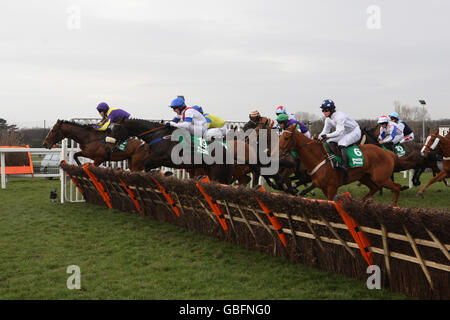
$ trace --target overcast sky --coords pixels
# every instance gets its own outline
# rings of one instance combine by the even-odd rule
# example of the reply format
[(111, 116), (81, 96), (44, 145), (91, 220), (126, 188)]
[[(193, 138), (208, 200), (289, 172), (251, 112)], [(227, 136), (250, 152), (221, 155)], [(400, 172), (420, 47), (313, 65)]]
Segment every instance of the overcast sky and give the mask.
[(246, 120), (250, 111), (257, 109), (263, 114), (274, 117), (275, 106), (283, 105), (291, 112), (303, 111), (321, 115), (319, 107), (323, 99), (334, 99), (338, 109), (356, 119), (374, 118), (393, 111), (395, 100), (416, 107), (419, 99), (425, 99), (432, 119), (450, 118), (450, 0), (413, 1), (409, 0), (326, 0), (316, 1), (286, 0), (136, 0), (112, 1), (79, 0), (13, 1), (0, 0), (0, 117), (20, 126), (42, 126), (45, 119), (49, 127), (58, 119), (97, 117), (96, 105), (104, 100), (111, 106), (123, 108), (137, 118), (155, 119), (172, 118), (174, 114), (168, 106), (177, 95), (184, 95), (188, 105), (201, 105), (205, 110), (228, 120)]

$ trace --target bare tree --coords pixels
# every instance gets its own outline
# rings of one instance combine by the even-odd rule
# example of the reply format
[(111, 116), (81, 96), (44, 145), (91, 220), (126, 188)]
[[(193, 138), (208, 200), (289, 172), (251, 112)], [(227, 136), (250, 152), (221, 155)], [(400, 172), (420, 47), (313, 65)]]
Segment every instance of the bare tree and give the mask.
[(410, 107), (407, 105), (403, 104), (399, 101), (394, 101), (394, 107), (395, 111), (399, 114), (401, 120), (406, 121), (404, 122), (417, 121), (421, 121), (424, 119), (427, 121), (431, 120), (431, 118), (426, 108), (423, 108), (419, 106), (414, 107)]
[(320, 118), (320, 117), (314, 114), (308, 112), (297, 111), (294, 115), (297, 120), (304, 123), (309, 122), (313, 122), (321, 119)]

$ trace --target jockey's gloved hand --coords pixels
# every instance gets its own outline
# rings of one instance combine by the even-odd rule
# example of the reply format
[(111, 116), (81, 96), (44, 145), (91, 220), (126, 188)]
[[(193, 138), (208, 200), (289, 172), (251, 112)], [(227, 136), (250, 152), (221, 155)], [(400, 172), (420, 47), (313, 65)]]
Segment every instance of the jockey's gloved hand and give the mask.
[(170, 127), (171, 125), (171, 123), (170, 122), (166, 122), (165, 125), (166, 127)]
[(324, 134), (320, 136), (319, 139), (320, 140), (326, 140), (327, 139), (327, 135), (325, 134)]

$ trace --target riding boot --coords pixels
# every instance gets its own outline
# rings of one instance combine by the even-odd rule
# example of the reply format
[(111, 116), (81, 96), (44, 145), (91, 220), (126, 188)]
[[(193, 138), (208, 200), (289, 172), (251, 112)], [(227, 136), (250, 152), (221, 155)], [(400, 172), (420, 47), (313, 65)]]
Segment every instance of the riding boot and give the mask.
[(339, 146), (339, 148), (341, 152), (342, 162), (343, 163), (339, 165), (344, 174), (344, 184), (346, 183), (348, 175), (348, 164), (349, 160), (347, 151), (347, 147), (343, 146)]

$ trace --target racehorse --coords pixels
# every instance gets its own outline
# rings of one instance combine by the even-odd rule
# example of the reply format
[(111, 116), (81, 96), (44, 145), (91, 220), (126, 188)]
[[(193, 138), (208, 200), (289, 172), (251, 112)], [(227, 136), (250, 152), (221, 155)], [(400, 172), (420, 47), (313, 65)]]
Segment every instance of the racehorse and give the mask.
[[(191, 152), (190, 163), (174, 163), (171, 156), (173, 148), (180, 142), (171, 140), (172, 134), (177, 128), (171, 127), (167, 127), (159, 122), (155, 122), (139, 119), (124, 119), (113, 125), (111, 136), (119, 142), (123, 141), (129, 137), (135, 136), (140, 138), (147, 142), (150, 154), (145, 163), (145, 170), (148, 171), (162, 166), (174, 168), (193, 169), (204, 168), (211, 180), (226, 184), (230, 184), (233, 173), (233, 164), (227, 164), (225, 160), (221, 163), (216, 163), (208, 164), (203, 161), (198, 164), (194, 162), (194, 152)], [(226, 149), (223, 147), (223, 154), (226, 158)]]
[[(269, 185), (270, 186), (275, 189), (284, 191), (291, 194), (296, 195), (298, 192), (295, 187), (302, 184), (307, 186), (307, 183), (311, 182), (311, 178), (306, 174), (306, 170), (298, 160), (291, 154), (280, 155), (280, 159), (279, 163), (281, 168), (277, 174), (273, 176), (266, 176), (264, 177)], [(270, 154), (272, 149), (271, 142), (271, 130), (275, 125), (275, 121), (267, 117), (259, 116), (252, 118), (244, 125), (243, 130), (245, 131), (250, 129), (254, 129), (259, 140), (260, 137), (259, 132), (260, 129), (267, 129), (267, 136), (268, 153)], [(300, 194), (302, 197), (316, 187), (312, 185), (301, 192)], [(271, 178), (275, 179), (275, 184), (271, 183)], [(294, 180), (298, 180), (298, 183), (294, 184)]]
[(332, 200), (337, 193), (338, 188), (342, 185), (350, 183), (358, 180), (369, 188), (369, 192), (362, 198), (365, 200), (370, 197), (378, 190), (382, 187), (388, 188), (394, 192), (393, 204), (397, 205), (399, 195), (401, 186), (393, 182), (391, 178), (394, 168), (397, 156), (393, 153), (379, 148), (373, 145), (362, 145), (359, 147), (364, 156), (364, 165), (361, 167), (349, 169), (346, 181), (344, 181), (343, 171), (333, 169), (325, 149), (324, 143), (306, 137), (292, 125), (288, 129), (284, 130), (279, 139), (279, 145), (280, 153), (286, 153), (295, 150), (298, 155), (311, 176), (314, 185), (320, 188), (328, 199)]
[(442, 154), (443, 158), (442, 164), (444, 169), (435, 176), (423, 187), (418, 191), (417, 196), (421, 196), (423, 199), (423, 193), (430, 185), (447, 177), (450, 177), (450, 132), (445, 137), (438, 134), (438, 130), (430, 129), (430, 134), (427, 138), (421, 150), (421, 154), (427, 153), (431, 151), (436, 149), (437, 152)]
[(92, 126), (69, 121), (58, 120), (48, 134), (43, 142), (43, 146), (50, 149), (57, 143), (66, 138), (72, 139), (80, 145), (81, 151), (74, 153), (74, 159), (80, 167), (81, 163), (77, 157), (84, 157), (94, 160), (94, 165), (98, 166), (107, 161), (117, 161), (128, 160), (130, 171), (142, 171), (144, 167), (144, 162), (149, 156), (148, 150), (143, 142), (138, 139), (130, 139), (124, 151), (113, 151), (113, 145), (104, 142), (107, 133), (95, 130)]
[[(421, 174), (428, 168), (431, 168), (434, 176), (439, 173), (440, 169), (437, 165), (437, 161), (436, 152), (432, 151), (425, 156), (421, 156), (421, 152), (422, 144), (410, 141), (401, 144), (405, 151), (407, 156), (399, 159), (395, 168), (394, 172), (398, 172), (411, 169), (414, 169), (414, 174), (412, 180), (414, 186), (417, 186), (421, 184), (420, 179)], [(363, 142), (377, 145), (381, 147), (381, 146), (378, 142), (377, 138), (379, 134), (379, 124), (374, 127), (369, 129), (362, 129), (362, 133), (361, 144)], [(443, 183), (447, 184), (445, 179)]]

